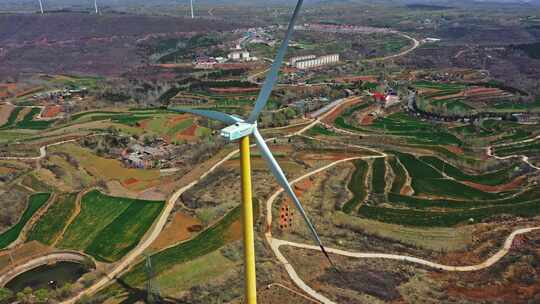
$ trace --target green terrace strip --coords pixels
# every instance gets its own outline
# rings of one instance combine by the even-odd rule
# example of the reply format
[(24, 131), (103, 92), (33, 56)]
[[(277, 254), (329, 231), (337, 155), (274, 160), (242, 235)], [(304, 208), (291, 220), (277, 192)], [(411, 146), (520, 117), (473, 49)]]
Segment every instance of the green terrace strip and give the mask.
[(323, 127), (319, 125), (317, 125), (312, 128), (308, 130), (308, 134), (314, 136), (319, 135), (332, 136), (336, 136), (337, 134), (331, 130)]
[(22, 107), (17, 107), (13, 109), (7, 121), (4, 125), (1, 126), (2, 129), (7, 129), (13, 127), (21, 110), (25, 109)]
[(367, 108), (372, 104), (369, 103), (361, 103), (345, 110), (340, 116), (336, 118), (334, 122), (338, 127), (354, 131), (366, 132), (369, 130), (367, 130), (350, 125), (347, 121), (347, 119), (355, 113), (355, 112), (363, 110)]
[(406, 180), (406, 172), (402, 165), (399, 163), (395, 157), (391, 157), (388, 161), (394, 173), (394, 179), (392, 183), (391, 192), (396, 193), (400, 193), (402, 188), (405, 186)]
[(150, 227), (155, 219), (160, 213), (164, 206), (164, 201), (151, 201), (109, 196), (95, 190), (84, 195), (81, 201), (81, 212), (68, 227), (58, 247), (85, 251), (100, 261), (112, 262), (119, 259), (135, 246)]
[(0, 250), (6, 247), (10, 244), (17, 239), (20, 233), (26, 224), (31, 218), (37, 210), (38, 210), (47, 202), (51, 195), (50, 193), (40, 193), (31, 195), (28, 199), (28, 205), (21, 218), (18, 223), (5, 232), (0, 235)]
[(407, 196), (403, 196), (395, 193), (390, 193), (388, 197), (388, 202), (397, 207), (404, 208), (402, 207), (417, 209), (435, 209), (439, 210), (444, 209), (466, 209), (486, 207), (491, 206), (510, 205), (537, 200), (540, 196), (540, 188), (534, 188), (536, 189), (529, 190), (513, 197), (503, 199), (486, 201), (464, 200), (433, 199), (425, 199)]
[(518, 144), (495, 148), (495, 154), (499, 156), (506, 156), (518, 154), (533, 155), (540, 153), (540, 139), (531, 142), (523, 143), (518, 143)]
[(412, 179), (412, 186), (416, 194), (422, 196), (428, 196), (432, 195), (440, 197), (444, 197), (460, 199), (485, 200), (501, 199), (508, 195), (507, 193), (490, 193), (481, 191), (453, 180), (444, 178), (441, 173), (426, 163), (421, 161), (412, 155), (398, 152), (391, 152), (396, 155), (409, 173)]
[(374, 160), (373, 165), (372, 191), (375, 193), (382, 194), (384, 193), (386, 184), (385, 179), (386, 171), (386, 167), (385, 160), (382, 158), (378, 158)]
[(461, 147), (462, 143), (460, 139), (444, 130), (439, 130), (437, 125), (425, 122), (419, 121), (415, 118), (410, 117), (404, 113), (396, 113), (386, 117), (377, 119), (373, 124), (372, 127), (380, 130), (384, 130), (384, 132), (393, 135), (398, 135), (408, 137), (408, 141), (412, 143), (423, 144), (452, 145), (457, 145)]
[(343, 212), (350, 214), (354, 210), (355, 210), (360, 203), (365, 200), (367, 194), (367, 190), (365, 186), (365, 181), (367, 177), (368, 169), (369, 168), (367, 162), (360, 160), (356, 160), (354, 163), (356, 169), (353, 173), (351, 179), (348, 184), (348, 189), (353, 193), (353, 197), (349, 201), (344, 204), (342, 208)]
[[(236, 207), (226, 215), (218, 222), (213, 226), (205, 230), (192, 239), (174, 246), (152, 255), (153, 270), (156, 276), (170, 269), (175, 265), (190, 261), (219, 249), (227, 243), (226, 233), (232, 224), (236, 221), (240, 219), (241, 207)], [(140, 286), (145, 282), (147, 278), (144, 261), (137, 264), (130, 272), (123, 276), (124, 281), (131, 286)], [(258, 205), (255, 199), (256, 207)], [(257, 213), (256, 209), (253, 213)]]
[(75, 210), (76, 199), (77, 195), (76, 193), (59, 195), (52, 205), (36, 224), (30, 232), (28, 236), (28, 241), (36, 240), (44, 244), (51, 245), (55, 239), (59, 237), (69, 219)]
[(389, 223), (411, 226), (436, 227), (447, 227), (454, 226), (461, 223), (476, 223), (480, 221), (497, 215), (508, 214), (523, 217), (533, 217), (540, 214), (540, 200), (538, 200), (509, 205), (493, 206), (471, 209), (447, 212), (419, 210), (415, 209), (396, 209), (363, 205), (359, 210), (359, 215), (367, 218)]
[(461, 181), (468, 181), (480, 184), (494, 186), (504, 184), (511, 182), (511, 177), (513, 173), (519, 170), (520, 166), (519, 164), (515, 164), (507, 168), (492, 172), (484, 174), (478, 175), (470, 175), (463, 172), (463, 170), (457, 168), (450, 164), (445, 162), (439, 158), (431, 156), (421, 156), (419, 159), (425, 163), (435, 168), (441, 172), (451, 177)]

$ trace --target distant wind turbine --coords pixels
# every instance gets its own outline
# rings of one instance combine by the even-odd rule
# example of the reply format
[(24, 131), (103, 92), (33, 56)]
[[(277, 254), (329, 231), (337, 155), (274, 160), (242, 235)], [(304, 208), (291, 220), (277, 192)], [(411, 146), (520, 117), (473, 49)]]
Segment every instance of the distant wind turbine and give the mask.
[(190, 0), (191, 14), (191, 18), (194, 19), (194, 13), (193, 0)]
[(99, 14), (98, 6), (97, 1), (98, 0), (94, 0), (95, 13), (98, 14)]
[(44, 12), (42, 0), (39, 0), (39, 2), (41, 14), (44, 14)]
[(245, 304), (256, 304), (256, 279), (253, 217), (250, 148), (250, 136), (253, 136), (262, 156), (279, 184), (285, 191), (288, 196), (292, 199), (308, 227), (313, 237), (330, 263), (335, 268), (314, 226), (308, 217), (303, 207), (282, 170), (259, 131), (257, 124), (258, 118), (268, 102), (271, 92), (277, 81), (280, 68), (283, 62), (290, 38), (294, 30), (294, 26), (299, 14), (304, 0), (298, 0), (294, 13), (289, 23), (287, 32), (256, 101), (254, 108), (247, 119), (220, 112), (209, 110), (177, 108), (172, 111), (183, 113), (189, 113), (225, 123), (229, 126), (221, 130), (221, 135), (230, 141), (240, 140), (241, 183), (242, 197), (242, 219), (244, 242)]

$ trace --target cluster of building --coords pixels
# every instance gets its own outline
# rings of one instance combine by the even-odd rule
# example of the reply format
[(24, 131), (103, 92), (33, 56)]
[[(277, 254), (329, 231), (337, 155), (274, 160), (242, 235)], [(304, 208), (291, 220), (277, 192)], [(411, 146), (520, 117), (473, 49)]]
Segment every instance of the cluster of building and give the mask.
[(316, 24), (305, 24), (300, 26), (294, 27), (298, 30), (308, 30), (324, 32), (345, 33), (393, 33), (396, 31), (389, 28), (379, 28), (366, 26), (348, 25), (326, 24), (320, 24), (314, 23)]
[(294, 57), (290, 59), (290, 65), (296, 68), (301, 69), (306, 69), (315, 68), (327, 65), (338, 63), (340, 60), (340, 54), (332, 54), (330, 55), (326, 55), (318, 57), (313, 55)]
[(244, 47), (249, 44), (264, 44), (270, 46), (274, 46), (276, 43), (272, 35), (267, 32), (265, 28), (250, 28), (245, 32), (243, 37), (238, 40), (236, 44)]
[(121, 157), (123, 162), (127, 167), (136, 168), (141, 168), (148, 169), (160, 167), (163, 167), (163, 163), (172, 160), (174, 154), (172, 150), (172, 146), (165, 144), (163, 141), (161, 144), (154, 146), (144, 146), (140, 144), (135, 144), (126, 149), (121, 152)]
[(67, 89), (67, 88), (38, 93), (31, 97), (35, 100), (44, 101), (48, 101), (61, 102), (65, 100), (74, 98), (83, 99), (88, 93), (87, 88), (83, 87), (84, 88)]
[(380, 103), (384, 108), (388, 108), (401, 102), (397, 92), (392, 89), (389, 89), (388, 91), (384, 93), (378, 92), (376, 91), (371, 93), (371, 94), (375, 101)]
[(231, 51), (228, 55), (228, 59), (232, 61), (254, 61), (259, 59), (256, 57), (251, 56), (249, 51), (241, 49), (241, 48), (238, 44), (237, 47)]

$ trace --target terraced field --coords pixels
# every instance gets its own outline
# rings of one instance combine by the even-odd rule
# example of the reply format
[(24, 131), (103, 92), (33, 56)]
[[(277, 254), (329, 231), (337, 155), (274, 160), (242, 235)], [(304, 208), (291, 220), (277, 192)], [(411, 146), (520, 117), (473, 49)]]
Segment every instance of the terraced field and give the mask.
[(58, 196), (52, 206), (48, 208), (47, 212), (43, 215), (30, 232), (28, 236), (28, 241), (36, 240), (44, 244), (51, 245), (60, 235), (65, 226), (68, 222), (69, 219), (75, 210), (75, 202), (77, 194), (73, 193), (71, 194), (64, 194)]
[(353, 197), (347, 202), (343, 205), (342, 210), (346, 213), (350, 213), (357, 208), (360, 203), (365, 200), (367, 194), (366, 183), (365, 181), (367, 177), (368, 171), (368, 164), (364, 161), (358, 160), (354, 162), (356, 168), (352, 175), (351, 179), (348, 184), (348, 189), (353, 193)]
[(28, 199), (28, 205), (26, 209), (17, 224), (13, 226), (8, 230), (0, 235), (0, 250), (8, 246), (18, 238), (20, 233), (28, 221), (31, 219), (35, 212), (39, 210), (49, 199), (51, 194), (47, 193), (40, 193), (31, 195)]
[(162, 210), (164, 203), (160, 201), (147, 201), (107, 196), (95, 190), (84, 195), (81, 201), (81, 212), (69, 226), (58, 244), (59, 247), (84, 251), (100, 260), (110, 262), (116, 261), (134, 247)]

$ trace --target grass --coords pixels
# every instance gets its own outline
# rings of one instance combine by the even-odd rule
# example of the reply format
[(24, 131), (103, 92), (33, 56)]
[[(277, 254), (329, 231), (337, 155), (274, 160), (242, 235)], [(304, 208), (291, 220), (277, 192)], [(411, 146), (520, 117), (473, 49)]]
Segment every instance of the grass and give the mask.
[(136, 245), (161, 211), (164, 204), (160, 201), (148, 201), (108, 196), (95, 190), (86, 194), (81, 201), (81, 212), (68, 228), (59, 245), (63, 248), (82, 250), (102, 261), (112, 262), (117, 260), (125, 254)]
[(386, 184), (385, 179), (386, 171), (386, 167), (385, 160), (382, 158), (378, 158), (374, 160), (373, 165), (372, 191), (375, 193), (379, 193), (380, 194), (384, 193)]
[(5, 232), (0, 235), (0, 250), (6, 247), (10, 244), (17, 239), (20, 233), (28, 221), (29, 221), (36, 211), (40, 209), (47, 201), (50, 197), (51, 193), (40, 193), (31, 195), (28, 199), (28, 205), (22, 216), (18, 223)]
[(320, 135), (331, 136), (336, 136), (337, 134), (331, 130), (330, 130), (319, 125), (316, 125), (308, 131), (308, 134), (312, 136)]
[(495, 148), (495, 154), (499, 156), (505, 156), (517, 154), (517, 155), (522, 154), (528, 155), (533, 154), (538, 154), (540, 151), (540, 140), (524, 143)]
[(463, 172), (463, 170), (457, 168), (445, 162), (438, 157), (430, 156), (423, 156), (419, 159), (424, 162), (451, 177), (461, 181), (469, 181), (481, 184), (494, 186), (503, 184), (507, 183), (511, 181), (511, 174), (517, 170), (518, 170), (520, 166), (516, 164), (511, 166), (507, 168), (485, 174), (479, 175), (470, 175)]
[(356, 168), (352, 175), (351, 179), (348, 184), (348, 189), (353, 193), (353, 197), (349, 201), (344, 204), (342, 208), (343, 212), (350, 214), (365, 198), (367, 194), (367, 190), (365, 186), (365, 180), (367, 176), (368, 170), (368, 165), (365, 161), (359, 160), (355, 160), (354, 164)]
[(75, 208), (76, 193), (59, 195), (56, 200), (43, 216), (40, 219), (28, 235), (28, 241), (36, 240), (44, 244), (51, 245), (60, 234), (67, 223)]

